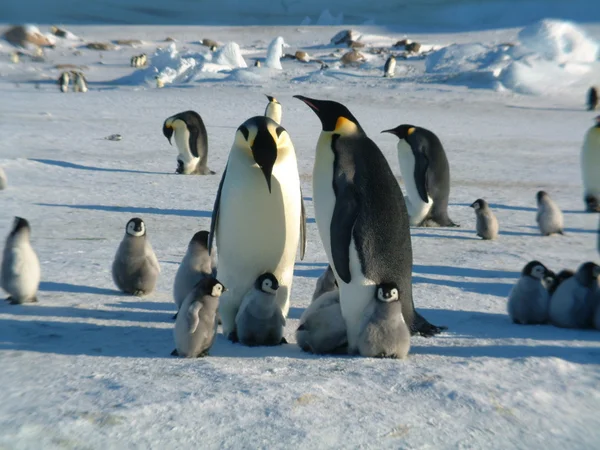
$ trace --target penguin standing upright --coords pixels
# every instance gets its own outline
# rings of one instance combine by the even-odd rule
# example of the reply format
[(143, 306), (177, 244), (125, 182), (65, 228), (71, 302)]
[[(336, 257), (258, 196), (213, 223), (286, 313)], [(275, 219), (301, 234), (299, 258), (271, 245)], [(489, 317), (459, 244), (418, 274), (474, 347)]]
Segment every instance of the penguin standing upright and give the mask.
[(66, 72), (62, 72), (58, 80), (58, 82), (61, 92), (66, 93), (68, 90), (70, 79), (69, 72), (64, 71)]
[(206, 128), (201, 117), (197, 112), (189, 110), (177, 114), (166, 119), (163, 125), (163, 133), (172, 146), (171, 139), (174, 136), (178, 152), (176, 173), (181, 174), (192, 174), (205, 175), (216, 174), (207, 167), (208, 155), (208, 140)]
[(598, 105), (598, 92), (596, 87), (593, 86), (589, 89), (587, 97), (587, 101), (588, 111), (592, 111), (596, 109)]
[(476, 227), (477, 235), (486, 240), (493, 240), (497, 238), (499, 228), (497, 219), (488, 204), (484, 199), (478, 199), (470, 205), (475, 210), (476, 218)]
[(430, 336), (438, 333), (444, 328), (432, 325), (414, 310), (412, 294), (412, 248), (408, 216), (402, 192), (390, 167), (381, 151), (373, 141), (369, 139), (357, 120), (345, 106), (333, 101), (313, 99), (298, 95), (294, 96), (305, 103), (316, 113), (322, 124), (322, 131), (317, 143), (313, 177), (313, 197), (317, 226), (326, 253), (337, 280), (340, 291), (340, 303), (348, 334), (349, 352), (355, 352), (362, 315), (366, 305), (374, 297), (376, 285), (385, 282), (395, 282), (399, 289), (403, 315), (411, 331)]
[(300, 240), (301, 244), (300, 257), (304, 257), (306, 241), (305, 214), (294, 146), (287, 131), (271, 119), (263, 116), (257, 116), (247, 120), (237, 129), (226, 167), (220, 182), (213, 210), (209, 243), (209, 252), (213, 252), (212, 245), (216, 234), (219, 278), (229, 289), (221, 298), (219, 313), (222, 321), (224, 335), (228, 337), (235, 329), (235, 318), (243, 297), (254, 284), (259, 275), (270, 271), (277, 279), (280, 286), (277, 292), (277, 302), (285, 318), (288, 312), (295, 258)]
[(399, 163), (407, 194), (407, 205), (411, 226), (431, 226), (454, 227), (458, 226), (448, 217), (448, 205), (450, 189), (450, 170), (445, 151), (439, 138), (432, 132), (424, 128), (403, 124), (393, 129), (381, 131), (384, 133), (391, 133), (399, 138), (397, 146)]
[(76, 72), (72, 72), (73, 78), (73, 91), (76, 92), (86, 93), (88, 91), (87, 80), (82, 72), (74, 71)]
[(277, 101), (275, 97), (266, 95), (269, 101), (266, 108), (264, 115), (270, 118), (278, 124), (281, 124), (282, 112), (282, 108), (281, 104)]
[(384, 77), (394, 77), (395, 73), (396, 65), (396, 59), (394, 55), (390, 55), (386, 61), (384, 67)]
[(584, 201), (588, 212), (600, 212), (600, 115), (595, 118), (596, 124), (587, 131), (582, 148), (580, 159), (584, 192)]
[(564, 216), (558, 205), (554, 202), (547, 192), (543, 191), (537, 191), (536, 198), (538, 209), (536, 216), (536, 221), (542, 235), (545, 236), (549, 236), (553, 234), (564, 234)]

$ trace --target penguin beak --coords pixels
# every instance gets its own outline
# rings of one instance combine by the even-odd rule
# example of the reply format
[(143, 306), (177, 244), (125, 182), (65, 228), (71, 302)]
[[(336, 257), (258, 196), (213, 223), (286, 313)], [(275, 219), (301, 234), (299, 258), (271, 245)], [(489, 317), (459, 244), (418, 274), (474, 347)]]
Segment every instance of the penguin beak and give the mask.
[(172, 144), (171, 140), (173, 133), (173, 129), (171, 126), (165, 125), (163, 127), (163, 133), (164, 135), (168, 140), (170, 144), (171, 146)]
[(277, 158), (277, 145), (273, 137), (266, 128), (260, 128), (258, 131), (254, 140), (250, 147), (251, 147), (254, 160), (261, 169), (265, 177), (270, 194), (271, 192), (271, 188), (272, 170)]
[(294, 95), (293, 97), (298, 99), (302, 101), (306, 104), (319, 116), (319, 114), (320, 110), (318, 105), (319, 101), (314, 99), (312, 99), (299, 95)]
[(476, 202), (472, 203), (470, 206), (471, 208), (475, 208), (476, 204)]
[(398, 133), (397, 128), (393, 128), (395, 129), (390, 129), (381, 131), (381, 133), (386, 133), (395, 134), (393, 135), (398, 136)]

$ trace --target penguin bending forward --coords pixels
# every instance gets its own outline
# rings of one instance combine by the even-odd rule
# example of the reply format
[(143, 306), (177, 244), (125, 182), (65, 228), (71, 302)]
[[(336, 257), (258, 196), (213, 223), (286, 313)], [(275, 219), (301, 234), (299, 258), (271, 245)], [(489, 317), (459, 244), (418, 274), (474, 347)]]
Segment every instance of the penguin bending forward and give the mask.
[(219, 278), (228, 289), (221, 297), (219, 312), (223, 327), (223, 333), (227, 338), (235, 329), (235, 318), (243, 298), (261, 274), (268, 272), (273, 274), (279, 282), (276, 301), (285, 318), (288, 312), (296, 253), (300, 242), (300, 258), (304, 258), (306, 239), (305, 213), (294, 147), (287, 131), (271, 119), (263, 116), (257, 116), (247, 120), (237, 129), (226, 167), (223, 173), (216, 197), (212, 216), (208, 248), (210, 253), (214, 252), (213, 241), (216, 236)]
[(588, 212), (600, 212), (600, 116), (597, 116), (595, 125), (588, 130), (585, 136), (584, 143), (582, 147), (580, 160), (581, 164), (582, 178), (584, 190), (584, 201)]
[(411, 226), (442, 227), (458, 227), (448, 216), (448, 205), (450, 189), (450, 172), (448, 160), (440, 139), (432, 132), (424, 128), (403, 124), (393, 129), (381, 131), (384, 133), (391, 133), (399, 138), (397, 146), (399, 163), (407, 194), (407, 205)]
[(207, 131), (200, 115), (196, 112), (191, 110), (179, 113), (166, 119), (163, 125), (163, 133), (172, 146), (171, 138), (174, 136), (178, 152), (176, 173), (181, 174), (191, 174), (202, 175), (215, 174), (215, 172), (210, 170), (207, 166), (208, 156), (208, 142)]
[(385, 282), (393, 282), (398, 286), (404, 319), (413, 333), (431, 336), (446, 328), (432, 325), (415, 311), (412, 294), (412, 270), (413, 258), (408, 214), (400, 186), (380, 149), (366, 134), (352, 113), (343, 105), (333, 101), (313, 99), (298, 95), (294, 96), (307, 104), (317, 115), (323, 127), (317, 143), (313, 177), (313, 198), (317, 225), (324, 248), (340, 289), (340, 305), (347, 329), (350, 354), (356, 351), (360, 324), (365, 307), (375, 294), (376, 285)]

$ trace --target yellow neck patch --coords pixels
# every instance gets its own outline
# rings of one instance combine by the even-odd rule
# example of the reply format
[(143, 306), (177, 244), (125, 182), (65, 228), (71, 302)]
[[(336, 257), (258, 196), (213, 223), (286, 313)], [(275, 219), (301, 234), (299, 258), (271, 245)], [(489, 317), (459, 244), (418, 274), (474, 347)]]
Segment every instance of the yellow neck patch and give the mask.
[(410, 135), (415, 132), (416, 128), (415, 130), (415, 127), (412, 127), (407, 130), (407, 135)]
[(335, 125), (334, 133), (342, 135), (347, 135), (355, 133), (358, 129), (356, 124), (344, 117), (339, 117), (336, 122), (336, 127)]

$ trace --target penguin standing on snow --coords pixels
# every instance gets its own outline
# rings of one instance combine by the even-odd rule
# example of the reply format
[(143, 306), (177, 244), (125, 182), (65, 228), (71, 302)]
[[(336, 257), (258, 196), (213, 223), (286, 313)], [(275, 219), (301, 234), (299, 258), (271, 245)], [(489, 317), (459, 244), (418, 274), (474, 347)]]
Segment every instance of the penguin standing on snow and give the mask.
[(10, 295), (6, 300), (11, 302), (11, 304), (20, 304), (37, 302), (36, 294), (39, 286), (41, 273), (39, 260), (36, 253), (31, 245), (30, 240), (31, 229), (27, 220), (19, 217), (15, 217), (12, 230), (6, 240), (5, 244), (0, 272), (0, 286)]
[(58, 82), (61, 92), (65, 93), (68, 92), (69, 85), (70, 81), (70, 77), (69, 72), (62, 72), (60, 76), (59, 77)]
[(553, 234), (564, 234), (563, 230), (564, 226), (564, 218), (562, 212), (558, 206), (545, 191), (538, 191), (536, 197), (538, 209), (536, 217), (536, 221), (542, 235), (545, 236), (549, 236)]
[(448, 204), (450, 189), (450, 171), (446, 154), (439, 138), (432, 132), (426, 129), (404, 124), (393, 129), (381, 131), (384, 133), (391, 133), (399, 138), (397, 146), (399, 163), (407, 194), (407, 203), (411, 226), (430, 226), (453, 227), (459, 226), (448, 217)]
[(277, 101), (275, 97), (266, 95), (269, 101), (266, 108), (264, 115), (270, 118), (278, 124), (281, 124), (282, 112), (282, 108), (281, 104)]
[(481, 237), (484, 240), (493, 240), (497, 238), (499, 228), (497, 219), (493, 212), (486, 201), (482, 199), (477, 199), (474, 203), (470, 205), (475, 210), (476, 218), (476, 227), (477, 235)]
[(129, 294), (137, 296), (147, 295), (154, 290), (160, 270), (159, 264), (154, 252), (146, 235), (146, 227), (144, 222), (139, 218), (133, 218), (127, 222), (125, 235), (119, 246), (114, 259), (112, 267), (112, 276), (116, 286), (122, 291)]
[(598, 92), (596, 88), (597, 87), (591, 86), (588, 92), (587, 101), (588, 111), (592, 111), (596, 109), (598, 105)]
[(546, 278), (552, 274), (540, 261), (532, 261), (525, 265), (521, 272), (521, 276), (510, 292), (507, 306), (509, 315), (514, 323), (521, 324), (542, 324), (547, 322), (548, 318), (548, 309), (550, 298), (546, 285), (544, 283)]
[(172, 146), (171, 138), (174, 136), (176, 145), (178, 149), (177, 164), (176, 174), (190, 174), (205, 175), (216, 174), (207, 167), (208, 153), (208, 141), (207, 132), (202, 119), (198, 113), (190, 110), (179, 113), (166, 119), (163, 125), (163, 133)]
[(77, 92), (86, 93), (88, 90), (87, 80), (82, 72), (80, 72), (74, 71), (76, 72), (72, 72), (73, 82), (73, 92)]
[(299, 326), (296, 331), (296, 339), (298, 346), (305, 351), (317, 354), (347, 354), (347, 331), (340, 304), (339, 290), (327, 292), (315, 299), (304, 312), (299, 321)]
[(439, 333), (444, 328), (432, 325), (414, 310), (412, 294), (412, 269), (413, 259), (408, 215), (401, 189), (383, 154), (374, 142), (369, 139), (357, 120), (345, 106), (333, 101), (313, 99), (298, 95), (294, 96), (307, 104), (316, 114), (321, 121), (322, 129), (317, 145), (313, 175), (313, 197), (316, 221), (323, 245), (339, 286), (341, 308), (346, 325), (350, 352), (356, 351), (362, 316), (366, 305), (375, 294), (376, 286), (383, 282), (394, 282), (399, 288), (403, 315), (412, 332), (430, 336)]
[(386, 61), (384, 67), (384, 77), (394, 77), (395, 73), (396, 65), (396, 59), (394, 55), (390, 55)]
[(337, 291), (338, 287), (331, 265), (328, 265), (326, 269), (317, 280), (315, 288), (312, 299), (312, 303), (313, 302), (325, 293), (332, 291)]
[(600, 116), (597, 116), (595, 125), (588, 130), (585, 136), (580, 159), (584, 192), (584, 201), (588, 212), (600, 212)]
[(279, 282), (276, 298), (284, 318), (288, 312), (296, 253), (300, 241), (300, 256), (303, 260), (306, 243), (306, 231), (305, 214), (294, 146), (287, 131), (271, 119), (263, 116), (257, 116), (247, 120), (237, 130), (228, 161), (220, 182), (213, 210), (209, 243), (209, 251), (212, 255), (212, 243), (216, 235), (219, 278), (229, 290), (221, 297), (219, 313), (223, 327), (223, 334), (228, 337), (235, 329), (235, 319), (243, 298), (261, 274), (271, 272)]

